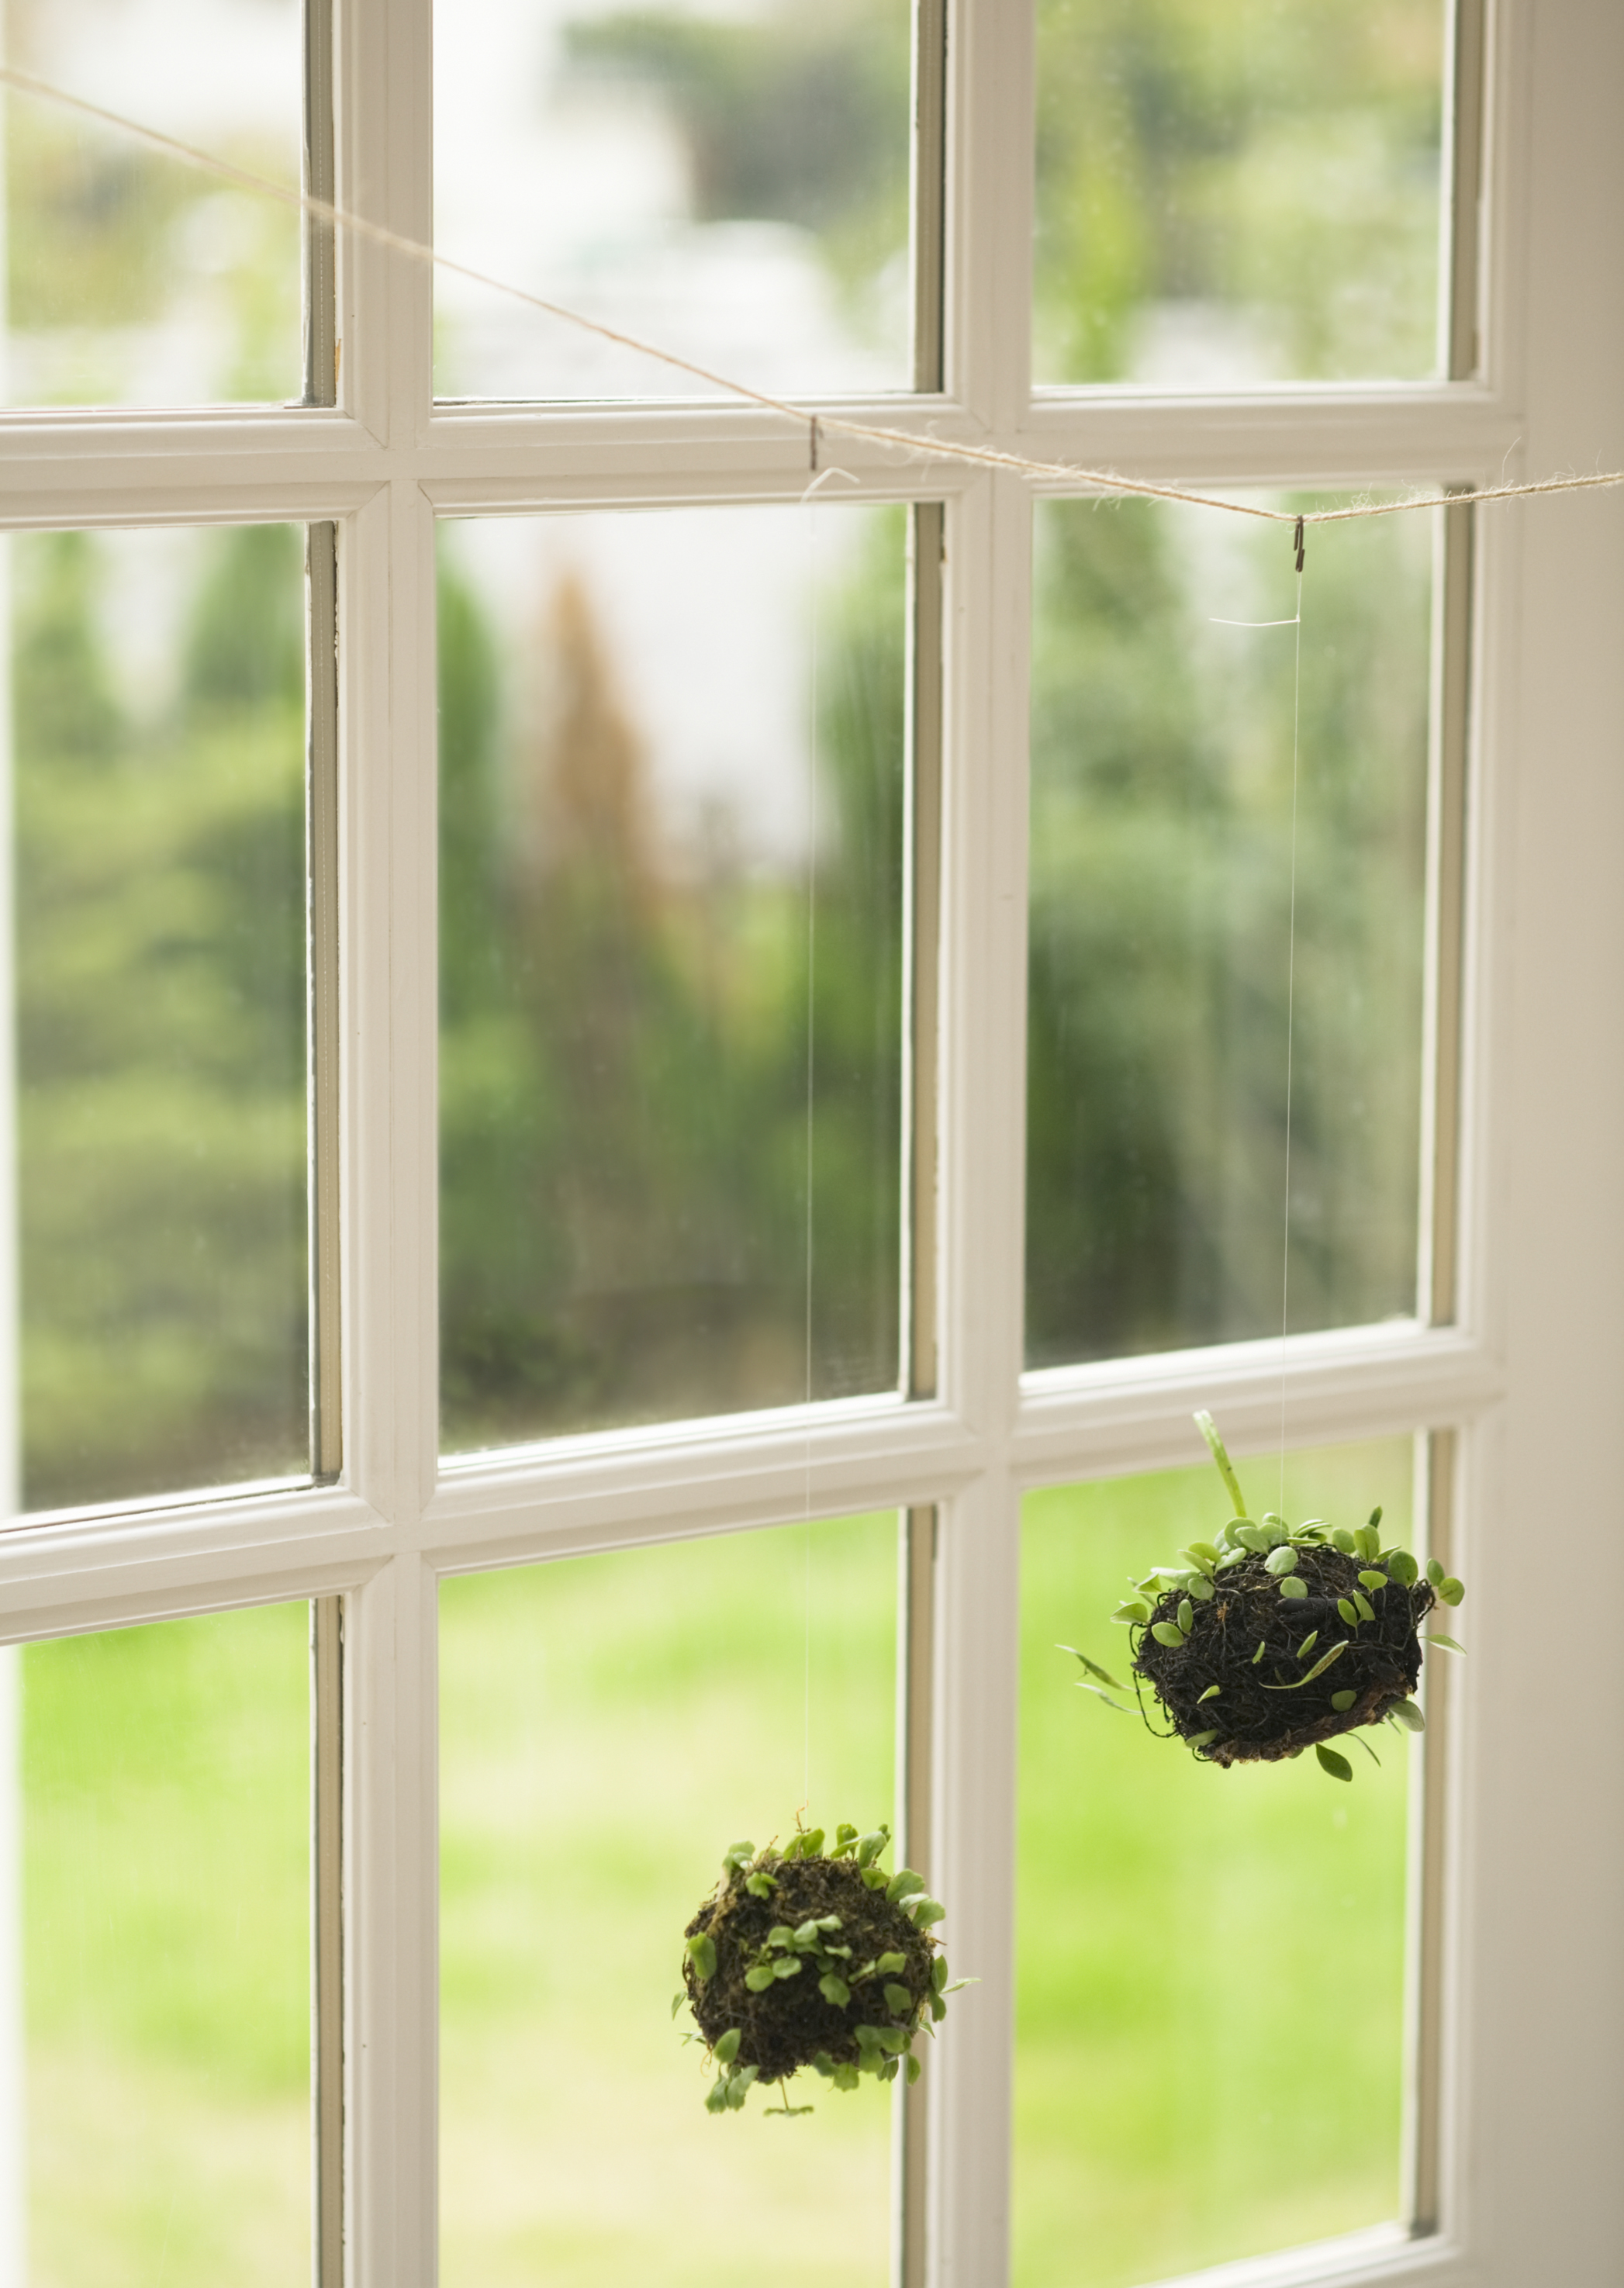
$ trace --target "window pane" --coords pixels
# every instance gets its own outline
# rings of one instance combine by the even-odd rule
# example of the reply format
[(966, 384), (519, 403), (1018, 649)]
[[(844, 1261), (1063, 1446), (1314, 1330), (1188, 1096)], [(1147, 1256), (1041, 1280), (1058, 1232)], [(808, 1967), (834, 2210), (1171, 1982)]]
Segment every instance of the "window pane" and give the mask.
[(1287, 996), (1295, 993), (1291, 1072), (1291, 1330), (1370, 1323), (1415, 1310), (1431, 532), (1428, 518), (1395, 518), (1311, 533), (1303, 590), (1294, 985), (1290, 956), (1294, 627), (1240, 628), (1214, 622), (1289, 619), (1295, 605), (1288, 529), (1203, 510), (1066, 503), (1039, 506), (1034, 647), (1028, 1175), (1027, 1358), (1032, 1366), (1278, 1333), (1281, 1328)]
[[(6, 226), (9, 243), (8, 334), (0, 364), (7, 403), (186, 405), (209, 401), (297, 399), (301, 390), (300, 226), (297, 210), (240, 190), (113, 129), (22, 94), (4, 97)], [(8, 0), (9, 60), (39, 78), (296, 190), (300, 183), (301, 5), (294, 0)]]
[[(1056, 1647), (1064, 1639), (1124, 1677), (1127, 1633), (1106, 1625), (1126, 1574), (1140, 1577), (1227, 1513), (1216, 1474), (1208, 1468), (1044, 1492), (1028, 1498), (1023, 1529), (1014, 2235), (1017, 2288), (1117, 2288), (1372, 2225), (1399, 2213), (1408, 1747), (1385, 1728), (1375, 1739), (1379, 1768), (1346, 1740), (1355, 1781), (1338, 1785), (1312, 1760), (1219, 1769), (1071, 1688), (1077, 1665)], [(1412, 1456), (1406, 1441), (1292, 1455), (1280, 1482), (1274, 1462), (1242, 1463), (1242, 1485), (1295, 1521), (1315, 1513), (1357, 1525), (1381, 1501), (1386, 1531), (1408, 1535)]]
[(1050, 384), (1134, 380), (1154, 385), (1222, 388), (1282, 378), (1430, 376), (1437, 369), (1445, 7), (1430, 0), (1039, 0), (1035, 372)]
[[(837, 0), (812, 12), (783, 0), (622, 8), (567, 0), (465, 0), (438, 13), (435, 50), (436, 245), (446, 255), (760, 389), (805, 392), (907, 387), (910, 377), (907, 245), (910, 97), (908, 0)], [(443, 396), (521, 399), (716, 393), (704, 383), (442, 273), (437, 279), (437, 388)]]
[(897, 1521), (889, 1514), (615, 1553), (446, 1583), (440, 1598), (441, 2276), (448, 2288), (615, 2288), (641, 2278), (671, 2288), (711, 2288), (719, 2270), (802, 2288), (825, 2282), (833, 2249), (852, 2288), (882, 2288), (888, 2278), (891, 2099), (877, 2081), (839, 2093), (812, 2075), (788, 2085), (793, 2102), (814, 2104), (813, 2120), (769, 2120), (763, 2094), (718, 2121), (703, 2109), (709, 2070), (671, 2014), (687, 1922), (719, 1877), (722, 1854), (736, 1839), (787, 1839), (801, 1805), (810, 1823), (892, 1823)]
[[(28, 2277), (38, 2288), (115, 2288), (161, 2279), (164, 2288), (302, 2288), (311, 2268), (308, 1607), (301, 1603), (29, 1646), (20, 1654)], [(15, 1689), (19, 1656), (9, 1654), (0, 1688)]]
[(20, 1219), (24, 1499), (28, 1507), (67, 1505), (301, 1472), (307, 1466), (303, 581), (300, 534), (283, 525), (234, 530), (27, 535), (11, 542), (18, 1126)]
[(491, 520), (447, 528), (441, 552), (441, 1296), (443, 1431), (453, 1450), (601, 1425), (697, 1415), (895, 1387), (898, 1370), (904, 536), (901, 511), (804, 508)]

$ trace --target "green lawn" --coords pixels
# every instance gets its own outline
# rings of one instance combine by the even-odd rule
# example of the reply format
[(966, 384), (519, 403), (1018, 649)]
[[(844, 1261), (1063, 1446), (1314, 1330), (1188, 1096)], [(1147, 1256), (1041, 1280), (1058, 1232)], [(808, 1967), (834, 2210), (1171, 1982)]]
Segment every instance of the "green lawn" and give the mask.
[(32, 1645), (21, 1655), (29, 2288), (290, 2288), (309, 2279), (308, 1608), (301, 1603)]
[[(820, 1823), (891, 1816), (897, 1529), (890, 1514), (638, 1550), (449, 1582), (442, 1593), (443, 2267), (448, 2288), (701, 2287), (722, 2267), (807, 2288), (835, 2261), (853, 2288), (883, 2288), (888, 2266), (889, 2093), (811, 2091), (811, 2119), (706, 2116), (703, 2062), (669, 2018), (684, 1927), (733, 1839), (786, 1833), (804, 1800)], [(1398, 2205), (1406, 1752), (1394, 1740), (1344, 1788), (1309, 1764), (1219, 1773), (1075, 1691), (1061, 1639), (1120, 1664), (1126, 1641), (1103, 1622), (1119, 1580), (1223, 1520), (1216, 1479), (1206, 1470), (1034, 1496), (1024, 1535), (1015, 2237), (1018, 2288), (1107, 2288), (1391, 2217)], [(276, 2288), (308, 2278), (307, 1612), (296, 1605), (29, 1647), (23, 1656), (31, 2288)], [(1406, 1513), (1410, 1451), (1398, 1444), (1297, 1459), (1286, 1490), (1288, 1513)]]

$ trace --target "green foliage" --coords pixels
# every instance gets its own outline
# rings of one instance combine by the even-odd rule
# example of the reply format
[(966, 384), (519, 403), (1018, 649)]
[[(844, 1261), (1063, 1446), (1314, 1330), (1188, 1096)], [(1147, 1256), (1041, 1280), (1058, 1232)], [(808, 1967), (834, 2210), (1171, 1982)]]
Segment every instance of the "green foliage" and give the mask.
[[(1278, 534), (1223, 533), (1219, 557), (1192, 512), (1071, 503), (1040, 504), (1036, 522), (1027, 1100), (1027, 1353), (1034, 1366), (1279, 1332), (1293, 766), (1292, 632), (1250, 634), (1207, 624), (1254, 594), (1265, 618), (1294, 610), (1289, 557)], [(1290, 1224), (1293, 1326), (1361, 1323), (1414, 1310), (1427, 734), (1429, 536), (1364, 526), (1315, 544), (1305, 578), (1297, 832)]]
[(1440, 12), (1421, 0), (1245, 0), (1216, 9), (1201, 0), (1039, 0), (1037, 361), (1040, 377), (1056, 383), (1114, 380), (1132, 366), (1144, 319), (1166, 305), (1225, 313), (1266, 373), (1288, 377), (1428, 374), (1433, 369), (1441, 114)]
[[(810, 1140), (815, 1263), (811, 1307), (814, 1396), (891, 1386), (896, 1372), (901, 1053), (902, 537), (899, 514), (876, 516), (853, 577), (824, 606), (827, 644), (820, 680), (820, 848), (810, 923), (803, 879), (722, 873), (700, 883), (673, 879), (661, 864), (636, 747), (582, 595), (561, 590), (543, 652), (551, 744), (524, 744), (499, 656), (448, 542), (440, 573), (441, 926), (441, 1404), (448, 1442), (463, 1448), (566, 1427), (792, 1401), (805, 1390), (807, 1174)], [(549, 820), (547, 850), (537, 859), (537, 815)]]
[(796, 8), (779, 3), (747, 19), (645, 9), (576, 20), (566, 28), (567, 52), (578, 73), (629, 78), (656, 89), (668, 99), (687, 151), (694, 216), (701, 221), (776, 220), (808, 230), (844, 294), (849, 318), (860, 327), (876, 314), (864, 306), (876, 273), (906, 247), (908, 208), (909, 18), (907, 8), (865, 0), (837, 0), (813, 12)]
[(108, 663), (101, 581), (117, 536), (28, 535), (13, 540), (18, 1110), (21, 1241), (24, 1500), (43, 1507), (302, 1470), (306, 1440), (304, 775), (301, 569), (296, 533), (276, 525), (199, 536), (193, 544), (190, 623), (176, 647), (179, 687), (157, 717), (134, 715)]

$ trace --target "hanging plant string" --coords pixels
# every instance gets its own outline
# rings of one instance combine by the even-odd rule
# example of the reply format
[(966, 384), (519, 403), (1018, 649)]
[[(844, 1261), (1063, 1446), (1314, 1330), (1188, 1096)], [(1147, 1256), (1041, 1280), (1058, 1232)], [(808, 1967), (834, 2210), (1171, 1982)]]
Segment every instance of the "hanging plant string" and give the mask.
[(816, 467), (820, 433), (836, 433), (902, 450), (914, 459), (959, 461), (1104, 497), (1142, 497), (1185, 504), (1301, 528), (1424, 510), (1624, 487), (1624, 471), (1565, 475), (1458, 491), (1414, 493), (1397, 499), (1298, 512), (1063, 463), (1037, 461), (1006, 450), (868, 423), (796, 405), (464, 263), (342, 206), (245, 170), (129, 116), (87, 100), (12, 66), (0, 63), (0, 84), (126, 133), (211, 176), (279, 203), (389, 251), (472, 282), (788, 419), (807, 428), (810, 457)]

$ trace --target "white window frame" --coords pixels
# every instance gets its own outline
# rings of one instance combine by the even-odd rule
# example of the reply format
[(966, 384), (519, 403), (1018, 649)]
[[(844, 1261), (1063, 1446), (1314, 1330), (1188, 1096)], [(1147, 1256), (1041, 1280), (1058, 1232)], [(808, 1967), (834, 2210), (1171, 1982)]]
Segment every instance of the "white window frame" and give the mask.
[[(1018, 479), (840, 444), (863, 497), (945, 501), (947, 528), (939, 1085), (939, 1388), (931, 1399), (860, 1401), (555, 1442), (441, 1470), (436, 1454), (433, 527), (437, 512), (799, 497), (806, 437), (749, 406), (433, 409), (427, 276), (365, 245), (340, 249), (339, 408), (0, 416), (0, 520), (6, 528), (335, 519), (340, 536), (342, 1225), (345, 1472), (338, 1485), (25, 1521), (0, 1537), (0, 1636), (9, 1642), (267, 1601), (342, 1593), (346, 1606), (347, 2278), (358, 2288), (430, 2288), (436, 2270), (436, 1602), (442, 1574), (880, 1506), (937, 1505), (931, 1879), (952, 1906), (955, 1955), (982, 1975), (933, 2061), (927, 2273), (938, 2288), (1000, 2288), (1008, 2268), (1017, 1513), (1026, 1488), (1192, 1461), (1190, 1409), (1212, 1403), (1242, 1454), (1278, 1434), (1283, 1355), (1270, 1342), (1022, 1376), (1026, 751), (1031, 497)], [(1446, 1812), (1432, 1827), (1437, 2224), (1225, 2268), (1224, 2278), (1596, 2288), (1624, 2276), (1624, 2177), (1613, 2152), (1624, 2106), (1624, 1844), (1610, 1704), (1588, 1673), (1565, 1680), (1523, 1648), (1565, 1629), (1558, 1585), (1615, 1579), (1620, 1505), (1613, 1423), (1624, 1378), (1624, 1029), (1597, 1019), (1624, 973), (1623, 502), (1605, 495), (1478, 512), (1464, 929), (1455, 1319), (1292, 1339), (1283, 1362), (1294, 1444), (1430, 1429), (1449, 1436), (1458, 1561), (1471, 1581), (1471, 1658), (1453, 1683)], [(1624, 333), (1614, 269), (1624, 227), (1624, 13), (1608, 0), (1490, 0), (1477, 377), (1430, 385), (1280, 388), (1223, 398), (1029, 390), (1032, 33), (1021, 0), (955, 0), (948, 57), (947, 387), (910, 409), (942, 436), (1217, 486), (1477, 481), (1624, 464)], [(339, 198), (409, 238), (431, 235), (430, 0), (345, 0), (337, 54)]]

